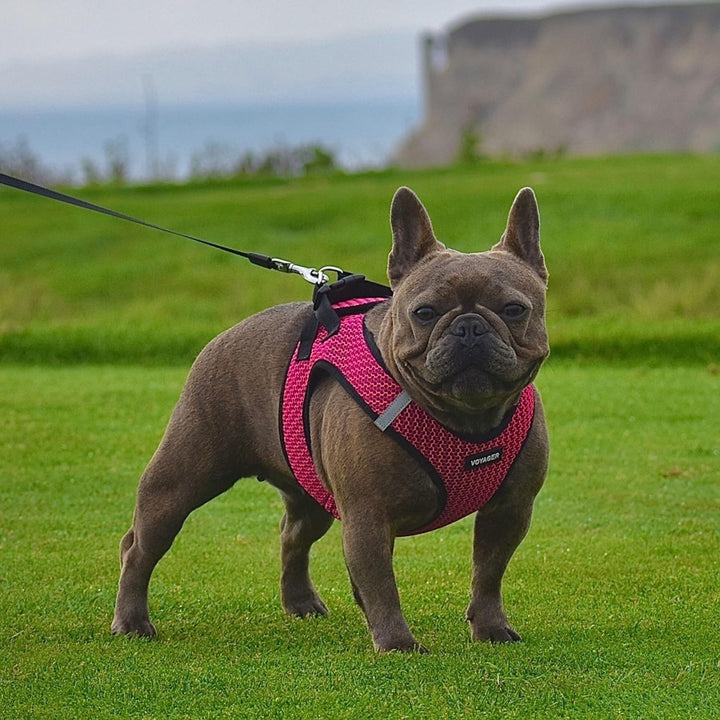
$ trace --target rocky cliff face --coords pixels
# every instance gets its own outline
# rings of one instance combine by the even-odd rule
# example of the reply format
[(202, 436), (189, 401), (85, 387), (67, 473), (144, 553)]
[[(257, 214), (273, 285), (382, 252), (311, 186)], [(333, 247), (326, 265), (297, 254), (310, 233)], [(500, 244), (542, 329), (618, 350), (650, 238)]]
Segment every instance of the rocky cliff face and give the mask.
[(591, 154), (651, 151), (720, 152), (720, 4), (614, 8), (564, 13), (541, 18), (511, 19), (476, 19), (460, 25), (445, 36), (424, 38), (425, 80), (425, 116), (423, 125), (399, 147), (396, 158), (400, 165), (417, 166), (448, 163), (457, 157), (463, 138), (470, 133), (479, 139), (479, 152), (489, 155), (521, 155), (540, 151)]

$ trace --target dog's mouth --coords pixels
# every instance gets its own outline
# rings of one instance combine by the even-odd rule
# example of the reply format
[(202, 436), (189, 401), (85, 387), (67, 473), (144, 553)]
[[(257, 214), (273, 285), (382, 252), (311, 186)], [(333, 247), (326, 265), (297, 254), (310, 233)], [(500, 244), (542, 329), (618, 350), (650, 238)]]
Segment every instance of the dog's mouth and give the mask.
[(511, 397), (533, 380), (543, 359), (527, 363), (521, 360), (513, 348), (496, 335), (492, 335), (484, 342), (472, 348), (464, 348), (452, 343), (441, 343), (428, 352), (422, 363), (405, 362), (404, 366), (418, 385), (424, 388), (426, 393), (457, 409), (471, 410), (492, 407)]
[(426, 354), (424, 364), (424, 374), (433, 384), (443, 384), (448, 381), (460, 380), (464, 377), (487, 376), (501, 380), (509, 379), (515, 374), (518, 366), (518, 356), (512, 346), (493, 333), (487, 333), (471, 347), (459, 342), (448, 340), (437, 344)]

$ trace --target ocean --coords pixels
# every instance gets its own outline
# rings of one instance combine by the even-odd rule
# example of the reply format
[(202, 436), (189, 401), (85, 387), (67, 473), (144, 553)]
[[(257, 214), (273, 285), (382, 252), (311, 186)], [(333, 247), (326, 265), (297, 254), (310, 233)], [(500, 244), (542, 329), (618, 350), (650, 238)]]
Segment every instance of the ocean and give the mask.
[(386, 100), (304, 103), (292, 102), (258, 105), (186, 105), (147, 107), (103, 107), (9, 111), (0, 110), (0, 163), (23, 152), (31, 155), (50, 176), (54, 175), (73, 182), (84, 182), (91, 171), (107, 174), (113, 157), (123, 162), (129, 179), (142, 181), (154, 175), (177, 180), (186, 179), (197, 164), (230, 166), (247, 153), (261, 154), (277, 149), (290, 149), (307, 144), (319, 144), (331, 151), (339, 165), (348, 170), (382, 167), (387, 163), (397, 145), (420, 121), (419, 101), (411, 99)]

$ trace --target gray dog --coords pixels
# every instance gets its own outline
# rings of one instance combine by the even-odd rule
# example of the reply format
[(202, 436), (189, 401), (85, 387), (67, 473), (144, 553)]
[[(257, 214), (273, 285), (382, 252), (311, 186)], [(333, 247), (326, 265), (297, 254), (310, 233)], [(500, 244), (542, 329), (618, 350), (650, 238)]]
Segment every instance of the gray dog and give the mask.
[(315, 302), (276, 306), (249, 318), (214, 339), (196, 359), (160, 445), (141, 478), (132, 526), (121, 542), (121, 573), (112, 633), (153, 636), (156, 632), (149, 618), (147, 598), (150, 576), (190, 513), (244, 477), (257, 476), (278, 488), (286, 507), (281, 526), (281, 599), (287, 613), (297, 616), (328, 614), (308, 574), (310, 546), (327, 532), (335, 516), (341, 518), (344, 553), (354, 595), (364, 613), (376, 650), (425, 650), (411, 632), (402, 613), (392, 565), (395, 537), (429, 530), (476, 511), (471, 599), (467, 612), (473, 639), (507, 643), (521, 639), (507, 620), (501, 597), (501, 582), (507, 564), (529, 528), (533, 503), (547, 473), (548, 439), (540, 397), (531, 384), (549, 351), (545, 326), (546, 267), (539, 243), (539, 214), (533, 190), (525, 187), (515, 198), (502, 239), (488, 252), (465, 254), (447, 248), (436, 240), (428, 213), (411, 189), (399, 188), (390, 208), (393, 243), (387, 268), (393, 297), (356, 275), (320, 289)]

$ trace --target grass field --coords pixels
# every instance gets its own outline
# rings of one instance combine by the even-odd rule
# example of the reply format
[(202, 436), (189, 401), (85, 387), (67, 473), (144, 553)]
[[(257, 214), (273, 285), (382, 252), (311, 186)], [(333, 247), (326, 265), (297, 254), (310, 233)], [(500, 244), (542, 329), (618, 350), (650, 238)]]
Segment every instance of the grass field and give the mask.
[(118, 569), (117, 545), (131, 518), (137, 479), (158, 441), (194, 355), (216, 332), (266, 304), (308, 296), (302, 280), (264, 271), (222, 254), (111, 220), (3, 190), (0, 199), (0, 718), (715, 718), (720, 700), (720, 634), (718, 630), (720, 531), (720, 224), (720, 158), (655, 157), (482, 165), (475, 169), (174, 188), (101, 189), (81, 192), (92, 200), (209, 239), (310, 264), (336, 263), (381, 280), (389, 239), (387, 210), (394, 187), (407, 183), (422, 195), (441, 238), (461, 250), (482, 249), (497, 239), (514, 193), (525, 183), (535, 186), (542, 212), (544, 245), (551, 274), (549, 318), (553, 356), (538, 378), (551, 428), (551, 471), (537, 504), (533, 528), (510, 565), (504, 588), (508, 614), (526, 642), (509, 646), (472, 645), (463, 615), (469, 596), (472, 520), (398, 543), (396, 568), (405, 615), (430, 655), (376, 655), (349, 589), (337, 524), (312, 553), (315, 582), (332, 612), (329, 618), (299, 621), (284, 616), (278, 598), (280, 501), (269, 487), (249, 479), (193, 514), (152, 580), (150, 603), (161, 636), (152, 642), (109, 636)]
[[(400, 184), (411, 185), (425, 202), (441, 240), (462, 251), (485, 250), (499, 238), (513, 197), (522, 185), (534, 186), (540, 204), (543, 244), (551, 275), (548, 312), (554, 355), (585, 355), (646, 361), (649, 353), (661, 359), (715, 362), (720, 331), (720, 268), (718, 242), (718, 208), (720, 204), (720, 157), (653, 157), (520, 163), (487, 163), (474, 168), (414, 173), (394, 171), (367, 175), (195, 186), (83, 190), (83, 197), (153, 222), (224, 244), (286, 258), (305, 265), (335, 264), (383, 282), (390, 241), (388, 219), (391, 196)], [(261, 270), (237, 258), (191, 242), (14, 191), (0, 191), (0, 355), (6, 362), (189, 362), (210, 337), (253, 312), (276, 302), (308, 297), (308, 290), (299, 278)]]

